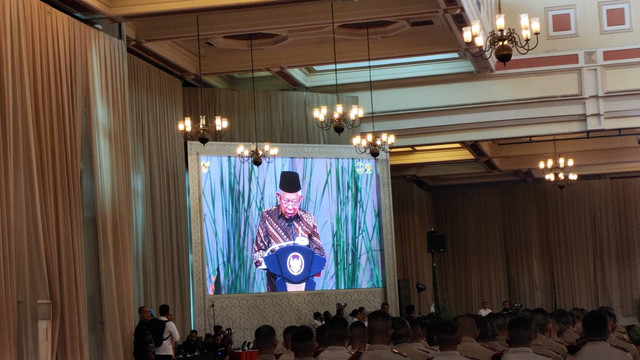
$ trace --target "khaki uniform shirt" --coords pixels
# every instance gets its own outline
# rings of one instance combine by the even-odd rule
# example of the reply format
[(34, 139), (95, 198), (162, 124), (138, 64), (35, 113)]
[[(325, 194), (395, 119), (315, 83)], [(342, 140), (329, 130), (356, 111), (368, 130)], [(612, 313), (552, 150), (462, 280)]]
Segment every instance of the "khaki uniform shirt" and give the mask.
[(611, 334), (607, 340), (607, 341), (610, 345), (620, 347), (626, 349), (628, 353), (632, 358), (634, 360), (638, 360), (638, 352), (636, 348), (632, 343), (622, 340)]
[(441, 352), (433, 357), (433, 360), (468, 360), (471, 358), (462, 355), (457, 351), (441, 351)]
[(509, 347), (507, 346), (505, 346), (497, 340), (494, 340), (486, 342), (486, 346), (487, 345), (493, 348), (494, 348), (499, 351), (503, 352), (509, 349)]
[(316, 358), (316, 360), (346, 360), (350, 358), (352, 354), (350, 354), (344, 346), (328, 346), (325, 350), (320, 353)]
[(421, 351), (417, 349), (409, 343), (403, 343), (392, 346), (393, 348), (407, 355), (409, 360), (426, 360), (432, 357), (425, 351)]
[(553, 360), (563, 360), (562, 356), (550, 349), (544, 346), (541, 341), (537, 338), (533, 340), (532, 340), (530, 344), (530, 347), (533, 352), (539, 355), (540, 355), (544, 356)]
[(402, 355), (395, 352), (390, 348), (386, 345), (370, 345), (365, 352), (362, 353), (360, 360), (407, 360), (407, 356)]
[(511, 348), (506, 351), (501, 360), (548, 360), (548, 357), (542, 356), (533, 352), (531, 348), (523, 347), (516, 348)]
[(409, 343), (409, 345), (415, 348), (432, 356), (439, 353), (439, 351), (438, 347), (433, 347), (429, 346), (427, 342), (421, 341), (422, 342)]
[(563, 358), (567, 358), (567, 348), (563, 345), (539, 333), (537, 339), (540, 341), (543, 346), (553, 351), (558, 354)]
[(592, 342), (589, 342), (582, 347), (577, 353), (568, 356), (567, 360), (593, 360), (597, 359), (610, 360), (631, 360), (631, 357), (623, 351), (615, 348), (603, 341), (596, 341)]
[(506, 337), (502, 335), (498, 335), (497, 338), (497, 342), (502, 346), (506, 348), (508, 348), (510, 347), (506, 340)]
[(495, 353), (494, 352), (479, 344), (473, 339), (469, 337), (463, 336), (462, 338), (462, 342), (458, 345), (457, 349), (459, 353), (465, 356), (477, 359), (478, 360), (491, 360), (491, 356)]

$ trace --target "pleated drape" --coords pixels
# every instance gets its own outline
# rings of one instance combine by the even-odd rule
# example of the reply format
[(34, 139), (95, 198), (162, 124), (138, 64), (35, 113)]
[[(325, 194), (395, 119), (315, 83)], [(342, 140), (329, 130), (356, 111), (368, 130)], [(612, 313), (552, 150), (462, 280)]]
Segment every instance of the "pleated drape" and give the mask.
[(189, 250), (190, 244), (187, 231), (186, 184), (184, 144), (181, 136), (176, 129), (176, 123), (182, 116), (182, 86), (180, 81), (137, 58), (128, 56), (132, 137), (132, 165), (135, 241), (136, 306), (144, 304), (156, 309), (163, 303), (170, 304), (179, 333), (185, 338), (191, 328), (190, 288), (189, 283)]
[[(109, 358), (127, 358), (132, 352), (131, 339), (134, 325), (132, 249), (129, 159), (127, 132), (126, 75), (126, 50), (123, 41), (114, 39), (70, 18), (37, 0), (7, 0), (0, 4), (0, 180), (0, 271), (2, 278), (0, 301), (5, 326), (0, 342), (3, 359), (37, 359), (39, 351), (58, 359), (89, 359), (87, 312), (100, 312), (98, 318), (104, 324), (105, 344)], [(100, 248), (99, 259), (84, 259), (82, 171), (95, 171), (99, 184), (93, 188), (97, 200)], [(103, 309), (90, 307), (86, 294), (85, 261), (99, 261)], [(81, 161), (81, 137), (83, 120), (90, 114), (93, 129), (94, 167)], [(51, 302), (51, 346), (44, 350), (38, 339), (38, 320), (47, 318), (46, 313), (38, 313), (39, 300)]]
[[(412, 259), (417, 251), (422, 252), (426, 236), (426, 225), (414, 223), (420, 221), (431, 224), (447, 236), (447, 252), (439, 256), (438, 265), (439, 294), (443, 308), (453, 314), (477, 311), (485, 299), (494, 310), (500, 310), (502, 301), (508, 299), (529, 308), (541, 306), (547, 309), (578, 306), (590, 309), (603, 305), (613, 306), (620, 316), (636, 315), (640, 282), (640, 235), (637, 230), (640, 223), (640, 179), (601, 180), (582, 180), (562, 190), (548, 183), (500, 184), (431, 189), (430, 193), (406, 189), (413, 184), (394, 183), (394, 220), (399, 278), (425, 277), (430, 282), (431, 270), (416, 262), (408, 271), (402, 259)], [(434, 222), (418, 215), (432, 211)]]

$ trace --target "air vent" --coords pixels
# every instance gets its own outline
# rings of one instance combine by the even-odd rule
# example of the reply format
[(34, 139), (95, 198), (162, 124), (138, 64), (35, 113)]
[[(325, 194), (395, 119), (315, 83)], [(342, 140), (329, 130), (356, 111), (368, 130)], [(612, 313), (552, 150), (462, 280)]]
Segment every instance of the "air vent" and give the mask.
[(277, 34), (260, 32), (256, 32), (258, 33), (239, 34), (233, 35), (227, 35), (223, 37), (224, 39), (239, 40), (243, 40), (248, 41), (252, 39), (255, 40), (259, 40), (272, 39), (282, 35)]
[(356, 23), (352, 23), (339, 25), (340, 28), (351, 29), (358, 29), (356, 30), (365, 29), (368, 25), (369, 29), (384, 28), (391, 26), (397, 23), (396, 21), (382, 20), (365, 22)]
[(434, 25), (434, 24), (433, 20), (424, 20), (420, 21), (412, 21), (411, 24), (412, 27), (429, 26)]

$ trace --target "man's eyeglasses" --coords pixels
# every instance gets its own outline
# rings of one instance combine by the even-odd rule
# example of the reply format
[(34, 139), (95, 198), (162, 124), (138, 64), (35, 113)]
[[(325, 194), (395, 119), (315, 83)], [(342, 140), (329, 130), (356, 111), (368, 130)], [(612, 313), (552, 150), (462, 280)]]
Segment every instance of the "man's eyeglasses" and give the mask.
[(294, 200), (286, 199), (281, 199), (281, 202), (285, 207), (290, 205), (293, 206), (298, 206), (299, 204), (299, 199), (292, 199)]

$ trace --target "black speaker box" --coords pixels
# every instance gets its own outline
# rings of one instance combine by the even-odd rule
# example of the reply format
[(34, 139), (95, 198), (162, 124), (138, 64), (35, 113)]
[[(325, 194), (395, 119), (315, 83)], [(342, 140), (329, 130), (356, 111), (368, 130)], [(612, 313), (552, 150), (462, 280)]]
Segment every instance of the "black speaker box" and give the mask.
[(433, 253), (442, 253), (446, 252), (446, 236), (433, 230), (427, 232), (427, 246), (428, 252)]

